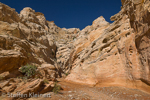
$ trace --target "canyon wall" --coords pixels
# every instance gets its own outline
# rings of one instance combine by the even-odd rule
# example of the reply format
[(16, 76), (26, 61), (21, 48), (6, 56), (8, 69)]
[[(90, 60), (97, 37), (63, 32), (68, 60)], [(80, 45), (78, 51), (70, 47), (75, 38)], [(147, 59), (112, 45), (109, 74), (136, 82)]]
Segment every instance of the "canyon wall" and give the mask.
[(89, 26), (81, 31), (80, 34), (84, 34), (78, 37), (74, 44), (75, 49), (71, 52), (72, 56), (70, 57), (71, 61), (70, 61), (72, 69), (71, 73), (66, 79), (66, 81), (70, 81), (82, 84), (85, 84), (95, 86), (122, 86), (126, 87), (143, 89), (150, 92), (149, 86), (150, 84), (150, 24), (149, 18), (150, 16), (150, 0), (122, 0), (122, 4), (121, 11), (110, 18), (113, 22), (112, 24), (108, 24), (103, 17), (100, 17), (93, 22), (92, 26)]
[[(36, 12), (32, 9), (28, 7), (24, 8), (19, 14), (12, 8), (4, 4), (0, 3), (0, 81), (1, 79), (0, 91), (7, 92), (11, 92), (20, 90), (23, 93), (27, 93), (30, 91), (34, 91), (38, 92), (43, 93), (52, 89), (52, 83), (56, 81), (56, 78), (67, 76), (65, 79), (66, 81), (71, 82), (88, 85), (95, 86), (120, 86), (132, 88), (136, 88), (144, 90), (150, 92), (150, 34), (150, 0), (121, 0), (122, 4), (121, 11), (110, 18), (114, 23), (109, 23), (101, 16), (94, 20), (91, 26), (87, 26), (82, 31), (77, 28), (72, 28), (68, 29), (59, 27), (55, 25), (54, 21), (47, 21), (43, 14), (39, 12)], [(40, 78), (30, 81), (26, 83), (18, 83), (21, 81), (17, 77), (22, 75), (19, 70), (21, 66), (28, 64), (35, 65), (41, 73)], [(43, 85), (44, 79), (48, 79), (50, 85)], [(21, 84), (25, 84), (23, 88)], [(29, 86), (33, 88), (27, 87)]]
[[(57, 80), (55, 79), (62, 76), (61, 73), (60, 67), (57, 63), (56, 52), (58, 51), (60, 43), (63, 41), (63, 42), (68, 43), (73, 40), (73, 38), (77, 35), (76, 33), (81, 30), (74, 28), (69, 29), (63, 28), (61, 30), (61, 28), (55, 25), (54, 21), (47, 21), (43, 14), (32, 9), (28, 7), (24, 8), (19, 14), (12, 8), (4, 4), (0, 3), (0, 95), (3, 93), (17, 93), (17, 91), (19, 91), (23, 94), (25, 94), (31, 92), (31, 91), (35, 93), (45, 93), (48, 91), (52, 91), (54, 84)], [(20, 68), (23, 66), (32, 66), (30, 67), (36, 66), (37, 70), (38, 73), (29, 79), (26, 80), (23, 73), (20, 72)]]

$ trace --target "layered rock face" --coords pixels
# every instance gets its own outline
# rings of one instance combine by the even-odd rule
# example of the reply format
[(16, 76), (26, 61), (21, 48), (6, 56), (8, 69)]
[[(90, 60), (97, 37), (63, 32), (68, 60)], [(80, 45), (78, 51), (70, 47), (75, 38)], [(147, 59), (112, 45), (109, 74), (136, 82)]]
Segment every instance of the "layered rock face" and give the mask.
[[(46, 19), (42, 13), (38, 12), (36, 12), (32, 9), (28, 7), (23, 9), (19, 14), (13, 9), (1, 3), (0, 4), (0, 16), (1, 14), (0, 21), (0, 52), (1, 58), (0, 66), (2, 66), (0, 72), (1, 73), (5, 71), (10, 71), (18, 67), (27, 63), (31, 63), (35, 64), (40, 65), (43, 63), (48, 63), (54, 65), (54, 61), (56, 58), (56, 50), (59, 45), (60, 42), (63, 41), (67, 42), (72, 40), (77, 35), (76, 33), (81, 30), (75, 28), (69, 29), (62, 29), (55, 25), (53, 21), (46, 21)], [(69, 38), (66, 41), (65, 38)]]
[(53, 63), (50, 58), (52, 58), (52, 60), (55, 56), (56, 46), (53, 41), (53, 35), (52, 37), (49, 33), (48, 35), (48, 27), (49, 27), (43, 15), (39, 13), (35, 13), (35, 11), (30, 8), (25, 8), (21, 11), (20, 15), (15, 12), (14, 10), (3, 4), (1, 4), (1, 22), (0, 21), (1, 29), (0, 27), (1, 32), (0, 35), (1, 35), (0, 39), (1, 57), (1, 61), (0, 66), (2, 66), (0, 71), (2, 72), (5, 71), (9, 71), (14, 69), (19, 66), (26, 64), (27, 62), (30, 63), (40, 64), (46, 62), (44, 63), (48, 63), (53, 64)]
[(150, 64), (149, 60), (150, 56), (150, 41), (149, 37), (150, 27), (149, 29), (150, 2), (149, 0), (122, 0), (122, 7), (120, 12), (110, 18), (112, 19), (110, 20), (115, 21), (111, 24), (109, 24), (101, 17), (94, 21), (92, 26), (89, 26), (81, 31), (82, 35), (78, 37), (74, 44), (74, 49), (71, 53), (73, 57), (70, 57), (71, 61), (70, 61), (72, 69), (71, 73), (66, 79), (66, 81), (70, 81), (78, 83), (91, 85), (96, 86), (122, 86), (134, 88), (138, 88), (143, 89), (150, 92), (149, 86), (150, 84)]
[[(65, 80), (71, 82), (95, 86), (123, 86), (125, 87), (142, 89), (148, 92), (150, 92), (150, 51), (150, 39), (149, 35), (150, 29), (150, 23), (149, 19), (150, 13), (150, 0), (122, 0), (122, 7), (120, 12), (110, 18), (113, 22), (112, 24), (108, 23), (102, 16), (93, 21), (92, 25), (86, 27), (82, 30), (75, 28), (65, 29), (67, 28), (61, 28), (55, 25), (54, 21), (47, 21), (43, 14), (39, 12), (36, 12), (32, 9), (28, 7), (24, 8), (19, 14), (13, 9), (1, 3), (0, 4), (0, 96), (2, 92), (11, 92), (15, 93), (19, 91), (24, 94), (24, 93), (35, 92), (44, 93), (53, 89), (54, 83), (58, 77), (62, 77), (64, 74), (68, 75)], [(37, 78), (30, 79), (24, 82), (16, 77), (23, 75), (19, 71), (20, 67), (27, 64), (27, 63), (35, 65), (40, 73), (36, 75)], [(45, 79), (47, 80), (49, 84), (45, 84)]]
[[(0, 79), (1, 83), (0, 88), (0, 96), (2, 91), (5, 92), (15, 92), (19, 91), (22, 93), (27, 93), (32, 91), (34, 92), (38, 92), (43, 93), (52, 90), (52, 86), (54, 86), (53, 82), (55, 82), (57, 77), (60, 77), (59, 72), (60, 68), (57, 63), (56, 56), (56, 52), (58, 48), (59, 50), (59, 45), (62, 40), (60, 39), (65, 39), (65, 42), (72, 41), (73, 38), (76, 37), (76, 33), (81, 30), (75, 28), (71, 29), (62, 29), (55, 25), (56, 24), (52, 21), (47, 21), (43, 14), (39, 12), (36, 12), (32, 9), (28, 7), (24, 8), (19, 14), (13, 9), (4, 4), (0, 3)], [(23, 66), (27, 64), (27, 63), (30, 64), (35, 65), (40, 73), (40, 75), (36, 75), (36, 76), (37, 77), (32, 80), (28, 80), (27, 82), (21, 81), (22, 80), (17, 78), (22, 76), (22, 75), (19, 70), (21, 66)], [(46, 85), (45, 86), (44, 80), (51, 84)]]

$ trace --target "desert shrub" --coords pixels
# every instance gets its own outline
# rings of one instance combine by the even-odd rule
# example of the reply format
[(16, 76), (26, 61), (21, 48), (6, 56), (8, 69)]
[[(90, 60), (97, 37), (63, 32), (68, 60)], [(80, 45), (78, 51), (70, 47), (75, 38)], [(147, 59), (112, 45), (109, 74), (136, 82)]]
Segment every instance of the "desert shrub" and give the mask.
[(46, 79), (43, 80), (45, 84), (49, 84), (49, 81)]
[(73, 37), (73, 40), (77, 39), (75, 38), (77, 37)]
[(4, 77), (0, 76), (0, 80), (4, 79), (2, 78)]
[(38, 57), (45, 58), (43, 57), (45, 56), (41, 55)]
[(61, 58), (63, 56), (61, 55), (58, 57)]
[(28, 78), (26, 76), (25, 77), (21, 77), (19, 78), (23, 80), (22, 81), (26, 83)]
[(21, 67), (20, 70), (27, 78), (33, 77), (31, 76), (35, 75), (37, 68), (37, 67), (31, 64), (27, 64), (27, 65)]
[(67, 76), (70, 74), (68, 72), (64, 74)]
[(61, 90), (60, 84), (59, 86), (57, 83), (58, 82), (55, 82), (54, 87), (52, 91), (56, 94)]
[(29, 58), (31, 55), (29, 52), (28, 54), (27, 54)]

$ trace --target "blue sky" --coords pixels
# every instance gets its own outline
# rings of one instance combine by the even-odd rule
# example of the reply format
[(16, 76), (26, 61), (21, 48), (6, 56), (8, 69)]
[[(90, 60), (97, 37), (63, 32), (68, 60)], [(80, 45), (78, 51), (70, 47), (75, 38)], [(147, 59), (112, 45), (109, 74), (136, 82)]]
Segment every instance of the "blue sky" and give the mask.
[(82, 29), (88, 25), (91, 25), (94, 20), (100, 16), (102, 16), (107, 20), (105, 21), (111, 22), (110, 19), (111, 16), (119, 12), (121, 8), (121, 0), (0, 0), (0, 2), (1, 2), (11, 7), (11, 8), (15, 8), (18, 13), (25, 7), (30, 7), (36, 11), (37, 12), (41, 12), (45, 15), (46, 19), (50, 21), (54, 21), (56, 25), (62, 28), (64, 27), (69, 28), (73, 28), (73, 27)]

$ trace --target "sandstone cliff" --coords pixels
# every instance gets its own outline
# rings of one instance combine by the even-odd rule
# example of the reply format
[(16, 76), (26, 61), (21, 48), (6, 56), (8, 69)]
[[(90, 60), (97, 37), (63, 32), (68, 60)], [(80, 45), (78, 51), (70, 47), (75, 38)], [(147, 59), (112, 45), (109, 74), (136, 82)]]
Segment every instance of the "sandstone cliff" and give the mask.
[[(93, 21), (92, 25), (86, 27), (82, 30), (75, 28), (65, 29), (67, 28), (61, 28), (55, 25), (54, 21), (47, 21), (43, 14), (39, 12), (35, 12), (34, 10), (28, 7), (24, 8), (19, 14), (13, 9), (4, 4), (0, 3), (0, 81), (0, 96), (2, 92), (11, 92), (16, 93), (18, 90), (22, 93), (28, 93), (31, 91), (43, 93), (51, 91), (54, 86), (54, 82), (56, 81), (58, 77), (63, 77), (65, 74), (68, 75), (65, 80), (71, 82), (95, 86), (120, 86), (132, 88), (136, 88), (144, 90), (150, 93), (150, 58), (150, 51), (149, 47), (150, 43), (150, 39), (149, 35), (150, 29), (150, 23), (149, 19), (150, 11), (150, 0), (122, 0), (122, 7), (120, 12), (110, 18), (114, 22), (110, 24), (101, 16)], [(35, 65), (40, 73), (32, 79), (27, 80), (27, 82), (17, 78), (22, 76), (22, 73), (19, 72), (20, 67), (26, 65), (27, 63)], [(49, 84), (45, 84), (43, 80), (47, 79)]]
[[(72, 41), (74, 37), (76, 37), (76, 33), (81, 30), (75, 28), (69, 29), (62, 29), (55, 25), (56, 24), (52, 21), (47, 21), (43, 14), (39, 12), (36, 12), (32, 9), (28, 7), (24, 8), (19, 15), (15, 10), (4, 4), (0, 3), (0, 81), (1, 79), (0, 88), (0, 96), (2, 92), (5, 93), (11, 92), (16, 93), (18, 90), (22, 93), (27, 93), (30, 91), (44, 93), (48, 91), (51, 91), (54, 85), (53, 82), (55, 82), (57, 77), (61, 77), (61, 73), (60, 67), (57, 63), (56, 54), (57, 49), (60, 49), (59, 46), (61, 42), (63, 42), (68, 43)], [(27, 63), (30, 64), (35, 65), (40, 73), (40, 75), (33, 76), (35, 77), (35, 78), (31, 80), (27, 80), (27, 82), (25, 82), (21, 79), (18, 77), (23, 77), (21, 72), (18, 70), (23, 66), (27, 64)], [(44, 80), (47, 80), (49, 84), (47, 86), (44, 82)], [(24, 85), (24, 87), (21, 86)]]
[(75, 49), (71, 52), (72, 56), (70, 57), (71, 61), (72, 69), (71, 74), (65, 80), (83, 84), (87, 84), (95, 86), (115, 86), (117, 85), (126, 87), (137, 88), (143, 89), (150, 92), (150, 65), (149, 59), (150, 55), (150, 43), (149, 34), (150, 26), (149, 24), (150, 4), (149, 0), (122, 0), (122, 7), (120, 12), (110, 18), (112, 19), (110, 20), (115, 21), (111, 24), (107, 24), (103, 18), (101, 17), (94, 21), (92, 26), (88, 26), (88, 28), (81, 31), (84, 34), (81, 39), (79, 36), (74, 44)]

